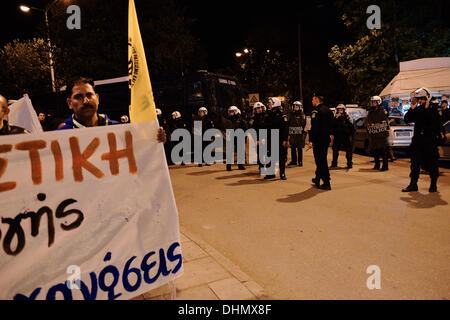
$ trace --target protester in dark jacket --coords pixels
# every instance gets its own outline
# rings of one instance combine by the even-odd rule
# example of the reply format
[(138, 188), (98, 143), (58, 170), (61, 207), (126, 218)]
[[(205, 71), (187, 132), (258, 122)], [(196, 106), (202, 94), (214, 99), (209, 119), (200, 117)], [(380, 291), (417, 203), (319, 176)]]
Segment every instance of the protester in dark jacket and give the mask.
[[(79, 128), (103, 126), (120, 124), (118, 121), (110, 120), (106, 115), (98, 113), (99, 100), (99, 96), (95, 91), (95, 85), (92, 79), (82, 77), (74, 80), (67, 86), (67, 103), (69, 107), (74, 112), (72, 116), (66, 120), (66, 124), (57, 130), (62, 130)], [(160, 127), (157, 138), (159, 142), (165, 143), (166, 139), (166, 135), (164, 130)]]

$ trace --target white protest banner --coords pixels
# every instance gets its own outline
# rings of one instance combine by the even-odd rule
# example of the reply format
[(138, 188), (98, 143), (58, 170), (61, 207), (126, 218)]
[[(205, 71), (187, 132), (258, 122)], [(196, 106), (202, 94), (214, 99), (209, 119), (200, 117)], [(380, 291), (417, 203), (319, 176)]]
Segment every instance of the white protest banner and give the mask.
[[(162, 144), (156, 141), (157, 121), (140, 123), (48, 132), (34, 135), (23, 134), (0, 137), (0, 244), (0, 299), (81, 299), (130, 299), (179, 277), (183, 272), (179, 233), (178, 215)], [(74, 280), (74, 270), (80, 273), (81, 279), (69, 288), (67, 280)]]

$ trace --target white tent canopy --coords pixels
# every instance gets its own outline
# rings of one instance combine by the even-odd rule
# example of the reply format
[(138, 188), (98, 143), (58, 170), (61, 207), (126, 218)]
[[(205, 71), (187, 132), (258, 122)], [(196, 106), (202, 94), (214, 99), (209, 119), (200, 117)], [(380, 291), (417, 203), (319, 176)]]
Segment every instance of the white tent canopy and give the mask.
[(433, 96), (450, 95), (450, 57), (441, 57), (437, 58), (427, 58), (408, 61), (400, 62), (400, 73), (396, 75), (380, 94), (381, 97), (388, 98), (393, 96), (400, 97), (409, 97), (410, 93), (416, 89), (421, 87), (425, 87), (431, 90)]

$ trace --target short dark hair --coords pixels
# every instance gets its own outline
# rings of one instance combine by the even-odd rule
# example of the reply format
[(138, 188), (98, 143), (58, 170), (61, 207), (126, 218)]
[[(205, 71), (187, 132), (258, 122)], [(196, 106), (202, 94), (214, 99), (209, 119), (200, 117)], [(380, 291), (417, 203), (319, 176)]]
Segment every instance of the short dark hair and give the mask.
[(76, 77), (78, 78), (74, 78), (68, 82), (66, 89), (66, 94), (69, 99), (72, 95), (72, 93), (73, 87), (74, 87), (81, 84), (90, 84), (94, 90), (95, 92), (95, 84), (93, 79), (85, 77)]
[(319, 101), (323, 103), (324, 101), (324, 97), (322, 95), (314, 94), (313, 97), (317, 97), (315, 98), (319, 99)]
[(441, 105), (444, 103), (448, 104), (448, 101), (446, 100), (442, 100)]

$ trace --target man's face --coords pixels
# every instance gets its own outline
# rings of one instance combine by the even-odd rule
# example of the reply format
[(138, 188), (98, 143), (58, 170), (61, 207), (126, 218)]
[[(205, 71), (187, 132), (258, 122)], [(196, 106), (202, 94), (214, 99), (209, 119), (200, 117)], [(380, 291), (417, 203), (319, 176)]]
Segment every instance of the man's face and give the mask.
[(200, 117), (204, 117), (205, 116), (205, 112), (203, 111), (199, 111), (199, 115)]
[(422, 97), (418, 98), (418, 102), (421, 106), (422, 105), (426, 104), (427, 99), (425, 97)]
[(339, 114), (343, 114), (344, 113), (344, 109), (340, 108), (338, 109), (337, 109)]
[(415, 97), (411, 99), (411, 103), (412, 105), (416, 105), (418, 102), (417, 97), (416, 99)]
[(316, 97), (313, 97), (312, 99), (312, 103), (314, 107), (318, 106), (320, 104), (320, 100)]
[(294, 105), (294, 111), (299, 111), (300, 109), (299, 105)]
[(8, 106), (7, 101), (4, 97), (0, 95), (0, 121), (4, 119), (9, 113), (9, 109)]
[(444, 102), (441, 104), (441, 108), (443, 109), (447, 109), (448, 105), (448, 103)]
[(70, 109), (72, 109), (74, 113), (77, 118), (85, 119), (90, 118), (97, 113), (98, 109), (99, 101), (99, 96), (95, 92), (93, 88), (90, 84), (80, 84), (73, 87), (71, 97), (67, 99), (67, 103)]
[(256, 107), (255, 110), (256, 113), (258, 114), (262, 113), (262, 108), (260, 107)]
[(45, 114), (43, 113), (39, 113), (39, 117), (38, 115), (39, 121), (44, 121), (45, 119)]
[(377, 107), (378, 105), (378, 101), (374, 100), (371, 100), (371, 106), (373, 107)]

